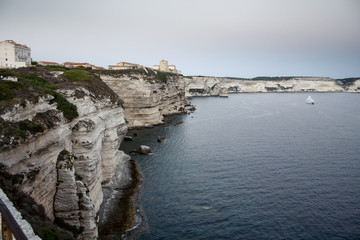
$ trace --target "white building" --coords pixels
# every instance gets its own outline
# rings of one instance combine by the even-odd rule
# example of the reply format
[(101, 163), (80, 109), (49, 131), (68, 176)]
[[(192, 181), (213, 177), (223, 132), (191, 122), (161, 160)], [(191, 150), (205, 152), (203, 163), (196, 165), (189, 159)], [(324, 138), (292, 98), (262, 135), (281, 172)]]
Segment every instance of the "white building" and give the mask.
[(22, 45), (15, 42), (11, 40), (0, 41), (0, 68), (16, 68), (30, 66), (31, 64), (31, 49), (25, 45)]

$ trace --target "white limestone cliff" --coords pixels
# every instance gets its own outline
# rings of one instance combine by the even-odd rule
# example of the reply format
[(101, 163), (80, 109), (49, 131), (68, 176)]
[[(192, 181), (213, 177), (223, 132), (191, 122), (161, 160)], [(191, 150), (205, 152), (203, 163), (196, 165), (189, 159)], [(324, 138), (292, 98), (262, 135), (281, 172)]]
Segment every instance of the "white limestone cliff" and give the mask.
[(42, 133), (38, 133), (23, 142), (3, 149), (0, 153), (0, 163), (2, 170), (13, 176), (20, 176), (19, 181), (15, 184), (24, 194), (31, 197), (37, 205), (43, 207), (45, 213), (48, 218), (69, 227), (78, 234), (76, 239), (97, 239), (98, 235), (97, 226), (97, 213), (103, 200), (102, 183), (110, 183), (117, 165), (129, 160), (127, 156), (118, 149), (127, 131), (123, 109), (120, 105), (111, 102), (109, 98), (97, 98), (90, 92), (84, 88), (77, 88), (76, 90), (85, 93), (81, 98), (75, 96), (75, 90), (61, 90), (62, 94), (72, 103), (77, 106), (79, 116), (69, 122), (64, 118), (62, 113), (49, 103), (50, 96), (43, 98), (36, 103), (28, 104), (24, 107), (18, 105), (13, 109), (0, 115), (4, 120), (12, 122), (33, 118), (36, 113), (41, 112), (50, 113), (54, 116), (53, 121), (54, 126)]
[(150, 71), (132, 71), (124, 72), (105, 72), (100, 75), (101, 79), (122, 99), (127, 124), (129, 128), (139, 127), (143, 127), (146, 125), (153, 125), (163, 123), (163, 116), (186, 112), (185, 106), (187, 102), (185, 96), (185, 84), (181, 75), (169, 74), (165, 82), (160, 81), (154, 72)]
[(356, 81), (349, 86), (345, 86), (339, 81), (330, 78), (312, 77), (297, 77), (281, 80), (264, 80), (240, 79), (228, 78), (206, 77), (195, 77), (185, 77), (186, 93), (186, 97), (199, 96), (217, 96), (224, 89), (231, 93), (238, 93), (245, 92), (249, 93), (262, 92), (360, 92), (360, 80)]

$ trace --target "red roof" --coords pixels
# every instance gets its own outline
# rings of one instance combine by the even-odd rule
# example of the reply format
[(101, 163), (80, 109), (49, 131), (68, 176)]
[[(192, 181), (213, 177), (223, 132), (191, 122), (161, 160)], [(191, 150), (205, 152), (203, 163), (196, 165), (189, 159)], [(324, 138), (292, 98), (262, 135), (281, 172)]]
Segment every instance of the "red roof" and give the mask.
[(58, 63), (54, 62), (40, 61), (38, 63), (46, 64), (53, 65), (60, 65)]
[(86, 63), (78, 63), (68, 62), (64, 62), (66, 63), (61, 64), (64, 65), (79, 66), (90, 65), (92, 64)]

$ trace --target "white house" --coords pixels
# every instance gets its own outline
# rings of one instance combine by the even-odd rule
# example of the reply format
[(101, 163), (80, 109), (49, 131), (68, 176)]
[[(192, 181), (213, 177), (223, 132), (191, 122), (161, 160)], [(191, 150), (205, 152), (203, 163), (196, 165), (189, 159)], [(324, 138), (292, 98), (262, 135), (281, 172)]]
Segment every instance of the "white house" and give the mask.
[(19, 44), (11, 40), (0, 41), (0, 68), (16, 68), (30, 66), (31, 64), (31, 49), (25, 45)]

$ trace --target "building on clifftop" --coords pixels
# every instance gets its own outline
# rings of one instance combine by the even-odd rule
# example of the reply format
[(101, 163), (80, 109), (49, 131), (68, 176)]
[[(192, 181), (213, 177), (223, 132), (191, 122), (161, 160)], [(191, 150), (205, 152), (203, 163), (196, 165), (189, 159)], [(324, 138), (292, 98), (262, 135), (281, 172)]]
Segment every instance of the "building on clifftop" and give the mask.
[(181, 71), (179, 70), (177, 70), (175, 65), (168, 65), (168, 61), (166, 60), (161, 60), (160, 63), (160, 65), (153, 65), (153, 70), (158, 71), (166, 72), (170, 72), (174, 73), (181, 74)]
[(99, 70), (106, 70), (105, 68), (96, 66), (92, 64), (86, 63), (79, 63), (69, 62), (65, 62), (62, 64), (61, 65), (66, 67), (68, 68), (72, 68), (81, 67), (94, 69)]
[(109, 65), (108, 68), (110, 70), (116, 70), (133, 69), (139, 69), (144, 67), (138, 64), (126, 62), (120, 62), (115, 65)]
[(26, 67), (31, 65), (31, 49), (25, 45), (19, 44), (15, 42), (12, 40), (5, 40), (0, 42), (0, 68), (13, 68)]
[(54, 62), (42, 61), (38, 61), (38, 64), (42, 66), (57, 66), (61, 64)]

